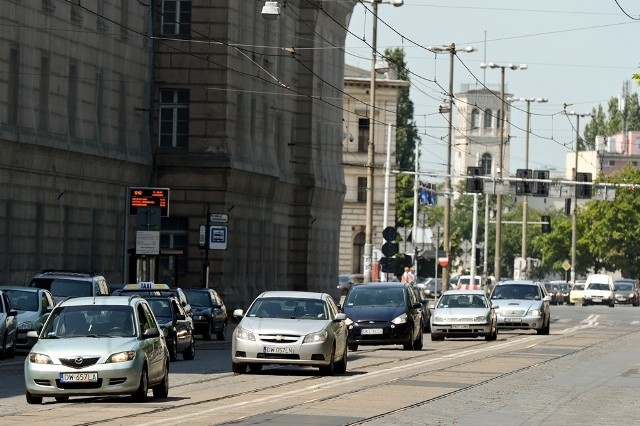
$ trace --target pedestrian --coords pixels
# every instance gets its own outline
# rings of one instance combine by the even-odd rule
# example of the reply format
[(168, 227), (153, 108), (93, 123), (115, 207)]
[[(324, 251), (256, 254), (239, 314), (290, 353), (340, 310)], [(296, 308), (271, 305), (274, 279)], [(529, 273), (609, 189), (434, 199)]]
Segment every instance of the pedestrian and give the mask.
[(416, 283), (416, 278), (417, 280), (415, 269), (416, 268), (412, 267), (410, 269), (409, 279), (408, 283), (413, 285), (414, 284)]

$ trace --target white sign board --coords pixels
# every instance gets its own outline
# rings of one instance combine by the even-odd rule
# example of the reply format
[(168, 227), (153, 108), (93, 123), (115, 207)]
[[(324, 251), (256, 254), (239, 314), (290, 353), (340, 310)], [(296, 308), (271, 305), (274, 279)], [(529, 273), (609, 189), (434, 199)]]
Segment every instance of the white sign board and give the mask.
[(209, 234), (209, 248), (216, 250), (227, 250), (227, 236), (228, 238), (227, 226), (211, 226)]
[(160, 251), (160, 231), (140, 231), (140, 230), (136, 232), (136, 255), (159, 255)]

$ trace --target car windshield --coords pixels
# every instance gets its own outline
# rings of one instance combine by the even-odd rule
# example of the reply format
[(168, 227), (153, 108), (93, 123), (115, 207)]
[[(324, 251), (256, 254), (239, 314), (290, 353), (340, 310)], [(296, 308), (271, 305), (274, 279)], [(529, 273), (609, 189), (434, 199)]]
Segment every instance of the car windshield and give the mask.
[(324, 301), (320, 299), (308, 299), (286, 298), (263, 298), (256, 300), (247, 313), (247, 317), (272, 318), (301, 319), (322, 320), (326, 320), (328, 317)]
[(438, 303), (437, 308), (488, 308), (487, 304), (484, 298), (479, 295), (469, 294), (444, 294), (440, 299)]
[(9, 298), (12, 307), (19, 311), (30, 311), (37, 312), (39, 309), (39, 303), (38, 294), (32, 291), (16, 290), (11, 289), (5, 291)]
[(209, 307), (212, 306), (212, 301), (210, 296), (208, 292), (200, 291), (194, 291), (184, 290), (189, 304), (193, 306), (205, 306)]
[(584, 284), (574, 284), (572, 288), (572, 290), (577, 290), (581, 291), (584, 290)]
[(88, 306), (69, 306), (54, 310), (50, 315), (41, 335), (44, 338), (67, 338), (90, 337), (132, 337), (136, 335), (135, 331), (133, 311), (130, 306), (114, 305), (92, 305)]
[(633, 289), (633, 285), (632, 283), (620, 282), (619, 283), (615, 283), (615, 290), (618, 291), (632, 291)]
[(389, 288), (383, 287), (378, 288), (374, 287), (356, 287), (350, 292), (345, 305), (349, 307), (370, 306), (381, 306), (398, 307), (405, 306), (404, 289), (400, 287)]
[(153, 313), (157, 319), (161, 319), (163, 320), (158, 322), (163, 323), (172, 320), (172, 313), (169, 299), (147, 299)]
[(508, 285), (499, 285), (495, 287), (491, 297), (493, 299), (506, 299), (529, 300), (540, 300), (540, 294), (536, 285), (510, 284)]
[(93, 296), (93, 283), (89, 281), (72, 280), (59, 278), (52, 279), (50, 278), (36, 278), (34, 282), (33, 286), (40, 288), (48, 289), (57, 300), (71, 296), (77, 297), (86, 296)]
[(570, 290), (569, 284), (565, 284), (567, 283), (563, 284), (559, 284), (560, 287), (562, 291), (566, 292)]
[(603, 290), (607, 291), (610, 289), (608, 284), (604, 283), (590, 283), (587, 288), (590, 290)]

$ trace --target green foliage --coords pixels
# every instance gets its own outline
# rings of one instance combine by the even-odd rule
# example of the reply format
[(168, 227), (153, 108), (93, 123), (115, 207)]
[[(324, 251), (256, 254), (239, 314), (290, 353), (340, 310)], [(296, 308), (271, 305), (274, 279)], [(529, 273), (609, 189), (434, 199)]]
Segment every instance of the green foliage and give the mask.
[(581, 143), (580, 150), (595, 149), (595, 136), (611, 136), (623, 131), (624, 127), (624, 119), (626, 114), (627, 125), (626, 126), (627, 130), (640, 130), (640, 107), (638, 93), (633, 93), (629, 97), (625, 106), (625, 110), (621, 112), (618, 108), (618, 101), (617, 97), (610, 98), (608, 102), (608, 113), (605, 113), (602, 105), (592, 109), (592, 120), (584, 127), (584, 141)]

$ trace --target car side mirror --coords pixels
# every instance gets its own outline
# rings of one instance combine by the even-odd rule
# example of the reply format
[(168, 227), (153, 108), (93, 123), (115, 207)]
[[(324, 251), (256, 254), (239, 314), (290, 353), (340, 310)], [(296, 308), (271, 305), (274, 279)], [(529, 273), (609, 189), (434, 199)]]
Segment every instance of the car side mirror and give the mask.
[(333, 322), (338, 322), (345, 321), (347, 318), (346, 314), (342, 313), (338, 313), (334, 318)]
[(39, 331), (31, 330), (30, 329), (27, 333), (27, 337), (30, 338), (34, 339), (38, 339), (39, 335)]
[(144, 340), (145, 339), (160, 337), (160, 332), (157, 328), (153, 327), (146, 330), (145, 331), (142, 336)]
[(233, 316), (237, 318), (242, 318), (244, 315), (244, 311), (241, 309), (235, 309), (233, 312)]
[(13, 309), (12, 309), (8, 312), (8, 316), (12, 316), (16, 317), (18, 314), (17, 310)]

